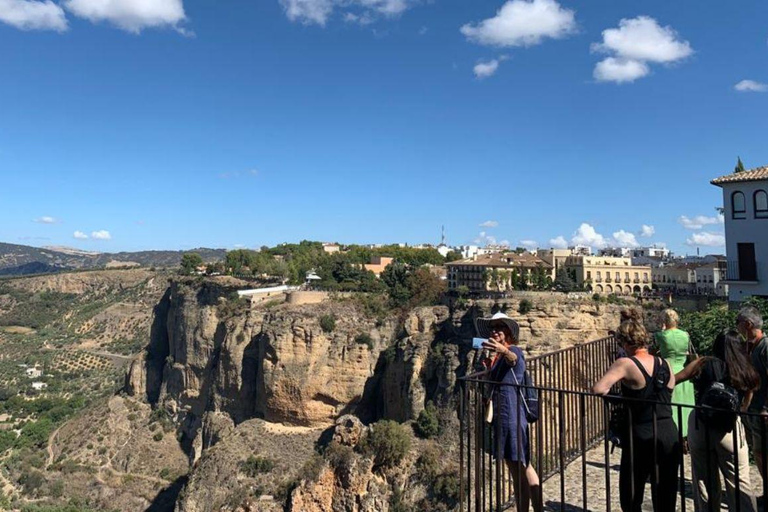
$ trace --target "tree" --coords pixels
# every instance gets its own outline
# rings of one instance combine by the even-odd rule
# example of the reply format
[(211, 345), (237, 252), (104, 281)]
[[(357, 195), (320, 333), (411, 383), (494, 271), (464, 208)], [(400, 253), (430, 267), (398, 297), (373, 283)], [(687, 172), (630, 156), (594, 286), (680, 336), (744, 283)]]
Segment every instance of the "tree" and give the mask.
[(411, 307), (435, 305), (439, 303), (441, 297), (446, 291), (446, 283), (426, 268), (422, 267), (411, 272), (408, 277), (407, 284), (410, 294), (409, 306)]
[(411, 293), (408, 284), (408, 268), (405, 264), (398, 261), (394, 261), (385, 268), (380, 275), (380, 279), (384, 282), (388, 289), (390, 300), (394, 306), (399, 307), (405, 306), (409, 301), (411, 297)]
[(390, 420), (380, 420), (372, 425), (369, 433), (362, 443), (364, 452), (374, 457), (375, 467), (393, 467), (400, 463), (409, 452), (411, 441), (410, 437), (402, 425)]
[(741, 157), (738, 157), (737, 164), (734, 170), (735, 173), (738, 173), (745, 172), (746, 169), (745, 168), (740, 158)]
[(193, 273), (197, 268), (203, 264), (203, 259), (199, 254), (195, 253), (186, 253), (182, 255), (181, 266), (181, 273), (185, 275), (189, 275)]
[(568, 270), (563, 265), (558, 271), (555, 279), (554, 286), (557, 291), (565, 292), (565, 293), (573, 291), (576, 287), (576, 284), (572, 278)]
[(515, 268), (511, 271), (510, 280), (510, 285), (511, 289), (515, 290), (520, 289), (520, 277), (518, 272)]
[(500, 277), (498, 269), (494, 267), (490, 272), (490, 284), (493, 286), (500, 292)]
[(424, 439), (428, 439), (436, 436), (439, 432), (439, 427), (438, 412), (433, 402), (429, 401), (420, 413), (414, 426), (417, 434)]
[(452, 251), (448, 252), (445, 258), (446, 262), (450, 262), (455, 261), (462, 259), (462, 255), (460, 252), (456, 251)]

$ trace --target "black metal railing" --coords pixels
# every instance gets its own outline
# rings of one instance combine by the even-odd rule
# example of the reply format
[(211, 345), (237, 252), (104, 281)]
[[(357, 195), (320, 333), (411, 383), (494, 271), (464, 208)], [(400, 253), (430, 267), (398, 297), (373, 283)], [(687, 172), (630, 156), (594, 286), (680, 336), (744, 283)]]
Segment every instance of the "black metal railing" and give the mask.
[(728, 281), (758, 281), (758, 265), (757, 263), (745, 265), (745, 264), (737, 260), (727, 260), (726, 279)]
[[(712, 497), (719, 494), (720, 481), (706, 480), (717, 473), (719, 464), (712, 440), (716, 433), (699, 422), (698, 412), (690, 417), (701, 438), (698, 442), (710, 448), (695, 453), (700, 481), (709, 481), (709, 499), (696, 491), (697, 482), (686, 486), (686, 469), (691, 463), (682, 450), (683, 434), (671, 425), (672, 419), (662, 417), (671, 406), (651, 401), (619, 397), (606, 398), (583, 390), (536, 385), (541, 403), (539, 420), (528, 427), (530, 443), (529, 461), (539, 476), (541, 485), (530, 492), (538, 493), (538, 502), (547, 504), (547, 510), (620, 510), (619, 470), (611, 439), (616, 437), (609, 427), (613, 407), (625, 406), (628, 429), (622, 449), (627, 452), (627, 470), (633, 472), (648, 465), (650, 482), (662, 492), (666, 484), (668, 500), (674, 495), (674, 510), (719, 510), (719, 503)], [(499, 386), (476, 375), (462, 379), (460, 447), (461, 485), (461, 510), (469, 512), (503, 511), (515, 506), (514, 482), (525, 479), (524, 466), (508, 466), (497, 459), (496, 454), (503, 453), (500, 421), (486, 422), (487, 400), (491, 386)], [(740, 413), (732, 435), (732, 446), (743, 448), (735, 450), (729, 465), (736, 471), (730, 478), (730, 494), (726, 492), (730, 510), (747, 512), (754, 509), (756, 491), (745, 468), (750, 458), (745, 453), (746, 434), (742, 425), (748, 422), (755, 425), (757, 441), (766, 454), (766, 422), (758, 414)], [(652, 437), (649, 446), (657, 447), (662, 438), (675, 445), (672, 451), (663, 453), (647, 449), (636, 440), (630, 403), (645, 402), (653, 406)], [(679, 425), (694, 410), (712, 412), (712, 408), (672, 403), (671, 410)], [(648, 494), (644, 501), (651, 506), (650, 485), (642, 491), (633, 485), (624, 489), (622, 500), (631, 500), (640, 492)], [(523, 452), (522, 411), (518, 408), (516, 421), (518, 454)], [(575, 348), (543, 356), (558, 362), (567, 362), (565, 354), (582, 352)], [(584, 346), (611, 348), (607, 338)], [(532, 358), (528, 366), (535, 372), (541, 372), (542, 365)], [(762, 482), (762, 495), (768, 495), (768, 478)], [(768, 458), (763, 458), (761, 474), (768, 472)], [(582, 382), (577, 379), (574, 384), (563, 384), (574, 388), (582, 387)], [(501, 383), (518, 389), (526, 387)], [(688, 502), (693, 496), (695, 505)]]
[[(586, 400), (577, 393), (587, 391), (602, 375), (616, 358), (618, 347), (614, 337), (607, 337), (531, 358), (526, 360), (526, 367), (539, 391), (540, 420), (531, 427), (530, 445), (534, 450), (531, 455), (538, 474), (543, 479), (550, 477), (562, 470), (584, 450), (601, 440), (605, 418), (604, 405), (598, 400)], [(462, 466), (475, 489), (476, 505), (483, 503), (489, 506), (495, 498), (499, 500), (498, 506), (511, 504), (512, 495), (511, 474), (507, 467), (496, 463), (492, 455), (493, 440), (498, 438), (485, 422), (488, 395), (494, 384), (484, 380), (482, 374), (473, 374), (462, 379), (463, 386), (461, 416)], [(499, 486), (488, 486), (489, 472), (498, 472)], [(579, 418), (578, 428), (569, 428), (575, 418)], [(478, 512), (493, 508), (476, 508)], [(473, 470), (476, 478), (472, 479)]]

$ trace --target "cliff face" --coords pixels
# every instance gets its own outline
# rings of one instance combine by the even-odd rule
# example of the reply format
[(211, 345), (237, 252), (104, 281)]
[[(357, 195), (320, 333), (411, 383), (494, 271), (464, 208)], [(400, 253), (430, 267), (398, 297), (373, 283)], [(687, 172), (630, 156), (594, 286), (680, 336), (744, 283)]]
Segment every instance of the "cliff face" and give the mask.
[[(232, 299), (228, 291), (208, 283), (196, 286), (188, 282), (174, 282), (156, 309), (149, 350), (132, 363), (126, 379), (126, 390), (130, 395), (142, 396), (152, 403), (158, 403), (175, 415), (187, 437), (196, 437), (205, 411), (221, 412), (230, 416), (236, 424), (256, 416), (271, 421), (297, 425), (328, 425), (342, 412), (356, 407), (360, 402), (366, 383), (374, 373), (380, 353), (396, 336), (397, 323), (394, 319), (378, 323), (362, 314), (352, 304), (338, 303), (267, 309), (250, 308), (247, 302)], [(318, 320), (324, 315), (334, 315), (336, 324), (332, 332), (324, 332)]]
[[(199, 285), (191, 281), (174, 281), (155, 309), (149, 350), (132, 363), (125, 382), (128, 393), (158, 403), (177, 416), (188, 436), (195, 436), (206, 411), (227, 413), (236, 424), (253, 417), (294, 425), (329, 425), (341, 414), (354, 411), (367, 419), (387, 418), (402, 421), (414, 418), (429, 400), (443, 400), (451, 396), (458, 376), (467, 370), (468, 341), (473, 335), (474, 317), (490, 315), (493, 309), (502, 309), (521, 323), (521, 345), (532, 355), (603, 336), (617, 324), (619, 307), (580, 300), (541, 300), (529, 312), (519, 314), (520, 301), (511, 300), (500, 303), (482, 300), (469, 309), (452, 312), (445, 306), (418, 308), (399, 320), (394, 317), (379, 323), (350, 302), (329, 301), (321, 304), (299, 306), (283, 305), (267, 309), (233, 298), (232, 291), (209, 281)], [(336, 325), (329, 333), (320, 328), (320, 318), (332, 315)]]
[[(522, 346), (530, 355), (601, 337), (618, 324), (618, 307), (585, 300), (543, 299), (534, 301), (532, 310), (520, 315), (520, 301), (481, 301), (467, 309), (453, 311), (444, 306), (418, 308), (401, 317), (379, 321), (366, 315), (363, 308), (350, 301), (332, 301), (311, 305), (252, 306), (221, 284), (182, 280), (173, 282), (155, 309), (149, 349), (133, 362), (126, 377), (126, 391), (169, 412), (179, 428), (181, 443), (194, 467), (176, 510), (188, 512), (218, 511), (225, 502), (237, 511), (232, 495), (242, 493), (243, 486), (253, 490), (255, 483), (232, 477), (248, 455), (270, 453), (276, 461), (285, 457), (285, 443), (269, 444), (287, 433), (300, 433), (307, 446), (293, 451), (296, 459), (280, 468), (281, 477), (296, 476), (322, 431), (343, 414), (352, 413), (367, 422), (385, 418), (402, 422), (416, 418), (428, 401), (450, 406), (459, 376), (465, 374), (472, 361), (469, 339), (474, 335), (474, 318), (502, 309), (521, 323)], [(300, 484), (291, 504), (293, 510), (327, 510), (329, 499), (333, 510), (384, 510), (389, 484), (363, 468), (345, 485), (327, 469), (319, 473), (317, 482)], [(335, 327), (326, 331), (320, 327), (323, 316), (334, 317)], [(262, 484), (266, 494), (277, 491), (278, 480)], [(365, 503), (354, 500), (358, 490), (370, 496)], [(263, 499), (254, 510), (266, 509)]]

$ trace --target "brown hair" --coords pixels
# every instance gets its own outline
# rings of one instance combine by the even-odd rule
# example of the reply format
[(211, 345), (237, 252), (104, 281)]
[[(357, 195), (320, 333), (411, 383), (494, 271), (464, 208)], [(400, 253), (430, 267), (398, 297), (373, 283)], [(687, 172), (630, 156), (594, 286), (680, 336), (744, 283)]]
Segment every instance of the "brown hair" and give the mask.
[(618, 328), (615, 334), (618, 341), (638, 348), (647, 346), (650, 341), (650, 336), (648, 332), (640, 321), (635, 319), (629, 319), (622, 322)]
[(719, 359), (725, 362), (731, 385), (736, 389), (745, 393), (758, 389), (760, 382), (759, 376), (743, 351), (743, 342), (738, 332), (734, 329), (729, 329), (721, 332), (714, 341), (712, 348), (713, 358)]
[(629, 320), (634, 320), (640, 322), (642, 321), (642, 314), (638, 309), (634, 308), (625, 308), (620, 311), (620, 317), (622, 322)]

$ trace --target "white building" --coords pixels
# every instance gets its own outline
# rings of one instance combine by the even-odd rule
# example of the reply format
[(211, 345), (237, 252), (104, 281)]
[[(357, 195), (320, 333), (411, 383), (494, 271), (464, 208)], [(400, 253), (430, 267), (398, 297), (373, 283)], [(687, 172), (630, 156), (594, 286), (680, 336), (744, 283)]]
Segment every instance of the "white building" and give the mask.
[(649, 247), (641, 247), (632, 249), (632, 256), (635, 257), (664, 258), (668, 258), (670, 255), (670, 250), (664, 247), (651, 246)]
[(631, 256), (632, 252), (631, 248), (623, 247), (608, 247), (608, 248), (599, 249), (598, 256), (619, 257), (627, 257)]
[(727, 282), (729, 286), (729, 301), (739, 302), (751, 296), (760, 296), (768, 299), (768, 166), (717, 177), (711, 183), (722, 188), (727, 260)]
[(24, 371), (26, 371), (26, 376), (29, 378), (37, 378), (41, 377), (43, 373), (42, 369), (41, 369), (37, 367), (31, 367), (33, 368), (28, 368)]
[(696, 290), (698, 294), (715, 295), (727, 298), (729, 289), (726, 280), (727, 269), (725, 260), (721, 262), (702, 264), (695, 269), (696, 283)]
[(48, 387), (47, 383), (38, 381), (36, 381), (32, 383), (32, 388), (39, 391), (47, 388)]
[(576, 245), (570, 248), (573, 255), (590, 256), (593, 254), (592, 247), (584, 245)]

